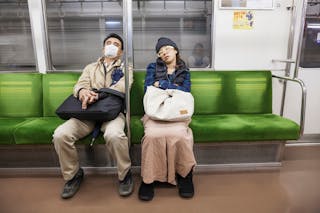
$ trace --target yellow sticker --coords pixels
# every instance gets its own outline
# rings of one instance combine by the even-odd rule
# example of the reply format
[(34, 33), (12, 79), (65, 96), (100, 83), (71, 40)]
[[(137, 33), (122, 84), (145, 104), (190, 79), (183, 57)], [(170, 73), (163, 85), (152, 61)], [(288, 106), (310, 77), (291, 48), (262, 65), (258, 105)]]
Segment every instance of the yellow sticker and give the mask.
[(180, 110), (180, 115), (188, 114), (188, 110)]

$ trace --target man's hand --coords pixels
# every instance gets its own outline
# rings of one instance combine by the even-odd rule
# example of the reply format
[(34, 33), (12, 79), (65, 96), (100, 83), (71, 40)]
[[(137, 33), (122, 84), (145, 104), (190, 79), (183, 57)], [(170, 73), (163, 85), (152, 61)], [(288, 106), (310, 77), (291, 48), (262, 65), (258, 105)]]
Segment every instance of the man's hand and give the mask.
[(81, 89), (79, 93), (79, 99), (82, 103), (82, 109), (86, 109), (88, 104), (91, 104), (98, 100), (98, 93), (96, 93), (90, 90), (86, 89)]

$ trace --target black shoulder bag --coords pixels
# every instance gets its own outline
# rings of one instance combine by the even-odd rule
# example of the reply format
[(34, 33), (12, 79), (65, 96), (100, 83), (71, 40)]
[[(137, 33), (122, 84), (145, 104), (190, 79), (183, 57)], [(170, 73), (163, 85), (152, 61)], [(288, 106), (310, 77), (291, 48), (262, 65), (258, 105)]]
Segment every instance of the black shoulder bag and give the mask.
[(72, 95), (71, 95), (57, 108), (56, 113), (59, 117), (66, 120), (72, 118), (76, 118), (81, 120), (102, 121), (102, 122), (107, 121), (113, 120), (117, 117), (119, 113), (124, 111), (124, 104), (125, 94), (115, 90), (108, 88), (103, 88), (99, 90), (94, 91), (99, 93), (99, 97), (97, 101), (93, 103), (88, 105), (87, 109), (82, 109), (82, 102), (78, 99)]

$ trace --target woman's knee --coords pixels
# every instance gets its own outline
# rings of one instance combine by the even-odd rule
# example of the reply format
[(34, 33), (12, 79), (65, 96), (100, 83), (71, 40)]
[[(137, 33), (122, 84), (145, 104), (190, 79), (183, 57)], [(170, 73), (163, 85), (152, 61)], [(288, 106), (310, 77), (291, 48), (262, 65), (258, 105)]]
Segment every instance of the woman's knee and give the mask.
[(144, 138), (153, 139), (162, 138), (167, 136), (166, 132), (160, 131), (156, 129), (148, 129), (146, 130), (145, 128), (144, 137)]

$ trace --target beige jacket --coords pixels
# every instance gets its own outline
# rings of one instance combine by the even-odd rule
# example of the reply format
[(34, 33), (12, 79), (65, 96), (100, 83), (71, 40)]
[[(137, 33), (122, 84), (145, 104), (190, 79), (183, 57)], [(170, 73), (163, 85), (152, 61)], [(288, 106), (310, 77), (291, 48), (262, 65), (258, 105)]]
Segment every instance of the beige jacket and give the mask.
[[(112, 80), (111, 75), (113, 70), (117, 67), (121, 67), (123, 72), (125, 73), (125, 70), (123, 64), (120, 59), (119, 59), (112, 64), (108, 65), (108, 67), (106, 67), (106, 74), (103, 67), (103, 65), (104, 57), (100, 57), (97, 62), (92, 63), (86, 66), (76, 84), (74, 87), (74, 89), (73, 93), (75, 97), (78, 97), (78, 92), (79, 94), (80, 89), (84, 88), (90, 90), (94, 88), (96, 89), (107, 88), (111, 88), (118, 91), (125, 93), (125, 75), (115, 84), (110, 87)], [(133, 81), (133, 72), (131, 67), (129, 70), (129, 85), (130, 89)]]

